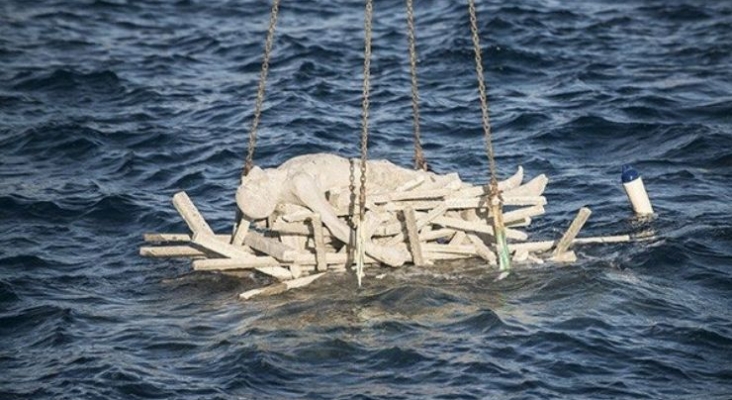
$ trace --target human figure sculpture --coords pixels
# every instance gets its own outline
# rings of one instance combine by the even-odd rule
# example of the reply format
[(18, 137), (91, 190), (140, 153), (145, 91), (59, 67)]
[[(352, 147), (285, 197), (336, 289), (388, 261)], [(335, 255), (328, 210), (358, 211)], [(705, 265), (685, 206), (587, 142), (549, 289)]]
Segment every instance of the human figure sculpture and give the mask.
[[(337, 239), (345, 243), (349, 242), (351, 230), (347, 224), (338, 218), (336, 211), (326, 198), (325, 193), (330, 190), (348, 188), (352, 181), (358, 187), (361, 174), (358, 160), (351, 160), (331, 154), (322, 153), (294, 157), (276, 168), (263, 170), (255, 167), (244, 177), (236, 195), (237, 205), (247, 219), (254, 220), (264, 219), (271, 215), (279, 204), (293, 204), (303, 206), (320, 215), (323, 223)], [(440, 182), (445, 177), (429, 172), (407, 169), (384, 160), (367, 161), (367, 192), (382, 191), (387, 193), (410, 181), (421, 178), (425, 180), (425, 184)], [(411, 258), (405, 248), (380, 246), (367, 239), (365, 246), (366, 254), (388, 265), (399, 266)], [(450, 183), (458, 189), (462, 184), (454, 173)]]

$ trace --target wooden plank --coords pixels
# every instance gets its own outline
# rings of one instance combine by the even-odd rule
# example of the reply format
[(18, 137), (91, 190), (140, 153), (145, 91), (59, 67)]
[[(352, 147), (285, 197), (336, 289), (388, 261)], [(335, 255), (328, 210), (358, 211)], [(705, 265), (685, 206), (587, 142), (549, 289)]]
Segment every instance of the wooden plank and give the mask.
[(239, 221), (234, 232), (234, 234), (231, 240), (231, 244), (235, 246), (241, 246), (247, 234), (248, 234), (251, 222), (247, 218), (242, 217)]
[(543, 174), (533, 177), (533, 179), (526, 183), (517, 187), (505, 191), (501, 194), (505, 197), (518, 196), (534, 196), (541, 195), (545, 190), (546, 186), (548, 182), (548, 178)]
[(434, 175), (431, 179), (427, 180), (420, 190), (427, 190), (446, 189), (454, 192), (461, 189), (465, 184), (461, 181), (458, 173), (454, 172), (446, 175)]
[[(232, 259), (251, 260), (256, 258), (240, 248), (218, 240), (213, 236), (205, 234), (195, 234), (193, 238), (193, 243), (213, 252)], [(291, 279), (292, 275), (289, 270), (286, 269), (279, 266), (265, 266), (261, 267), (255, 267), (256, 270), (281, 280), (284, 279)]]
[(498, 189), (502, 191), (508, 190), (519, 186), (523, 180), (524, 172), (522, 166), (518, 166), (517, 171), (510, 177), (502, 181), (498, 182)]
[(213, 235), (198, 233), (193, 235), (193, 239), (192, 242), (199, 246), (222, 256), (235, 259), (246, 259), (251, 258), (254, 256), (240, 247), (223, 242), (217, 239)]
[(572, 263), (577, 261), (577, 258), (575, 252), (570, 250), (571, 251), (566, 251), (559, 254), (550, 258), (551, 261), (562, 263)]
[(146, 233), (142, 235), (145, 242), (188, 242), (192, 239), (189, 234), (176, 234), (154, 233)]
[(302, 267), (298, 264), (293, 264), (289, 266), (289, 270), (291, 274), (293, 279), (296, 279), (301, 277), (303, 272)]
[(382, 221), (387, 219), (387, 214), (380, 211), (369, 211), (365, 214), (364, 227), (364, 235), (367, 240), (370, 240), (373, 236), (376, 229), (380, 226)]
[(548, 241), (529, 242), (523, 243), (513, 243), (508, 245), (510, 251), (519, 252), (523, 251), (532, 252), (538, 252), (547, 251), (551, 249), (557, 242), (550, 240)]
[[(312, 232), (310, 224), (300, 223), (287, 223), (280, 219), (277, 219), (272, 226), (270, 230), (280, 234), (306, 236), (311, 236)], [(327, 226), (323, 226), (324, 243), (328, 243), (336, 241), (339, 242), (331, 233)]]
[[(442, 216), (435, 219), (433, 223), (447, 228), (451, 228), (470, 232), (485, 233), (493, 235), (493, 228), (490, 226), (481, 222), (473, 221), (465, 221), (461, 219)], [(525, 233), (514, 229), (506, 228), (505, 230), (507, 238), (518, 240), (524, 240), (528, 239), (528, 235)]]
[[(341, 264), (341, 265), (346, 264), (348, 256), (346, 252), (342, 253), (326, 253), (325, 256), (326, 263), (330, 266), (327, 268), (331, 269), (334, 264), (336, 265)], [(293, 262), (297, 264), (302, 266), (311, 265), (316, 265), (317, 262), (315, 254), (301, 253), (295, 253)], [(380, 262), (366, 255), (365, 260), (366, 263), (378, 263)]]
[(422, 246), (423, 251), (430, 253), (457, 254), (475, 256), (479, 256), (478, 252), (474, 245), (451, 245), (435, 244), (429, 243)]
[[(587, 244), (610, 243), (615, 243), (630, 242), (636, 239), (628, 235), (617, 235), (613, 236), (590, 237), (582, 238), (577, 238), (573, 240), (572, 244)], [(643, 239), (649, 239), (648, 237)]]
[[(335, 272), (339, 273), (346, 272), (347, 268), (345, 264), (334, 264), (329, 266), (328, 273), (332, 273)], [(317, 273), (316, 266), (314, 265), (305, 265), (301, 267), (303, 274), (308, 274)], [(364, 267), (367, 268), (375, 266), (376, 264), (365, 263)]]
[(293, 249), (274, 239), (266, 237), (259, 233), (252, 231), (251, 230), (244, 240), (244, 244), (255, 250), (271, 256), (283, 262), (293, 262), (292, 254), (296, 253)]
[(424, 176), (419, 176), (407, 182), (406, 182), (400, 186), (394, 191), (399, 192), (412, 190), (419, 186), (426, 181)]
[(512, 262), (523, 262), (528, 261), (529, 254), (528, 251), (516, 251), (512, 259)]
[(286, 268), (281, 267), (277, 265), (268, 265), (261, 263), (253, 265), (243, 260), (221, 259), (214, 260), (198, 260), (194, 261), (194, 269), (198, 271), (226, 271), (248, 269), (253, 269), (261, 273), (272, 277), (280, 281), (286, 281), (294, 278), (294, 274)]
[[(183, 234), (175, 233), (168, 234), (164, 233), (147, 233), (143, 235), (143, 240), (146, 242), (162, 243), (185, 242), (190, 242), (192, 239), (190, 234), (182, 233)], [(219, 240), (223, 242), (229, 243), (231, 239), (231, 235), (223, 234), (216, 234), (215, 237)]]
[(534, 264), (544, 264), (544, 260), (530, 253), (528, 253), (527, 257), (527, 261)]
[(475, 248), (478, 256), (487, 261), (492, 265), (496, 264), (497, 258), (494, 252), (475, 234), (467, 234), (468, 238)]
[(419, 238), (421, 242), (427, 242), (435, 240), (451, 238), (455, 235), (456, 231), (451, 229), (443, 228), (443, 229), (424, 231), (420, 232), (420, 236)]
[(554, 257), (560, 256), (562, 253), (566, 252), (570, 245), (586, 222), (591, 213), (590, 208), (582, 207), (573, 221), (570, 226), (559, 241), (553, 253)]
[(546, 205), (547, 203), (545, 196), (525, 196), (503, 195), (503, 206), (515, 206), (538, 205)]
[(416, 220), (416, 217), (413, 209), (408, 208), (403, 211), (404, 220), (406, 227), (409, 247), (412, 257), (412, 261), (415, 266), (425, 266), (425, 260), (423, 256), (419, 238), (419, 233)]
[[(630, 242), (634, 240), (630, 235), (618, 235), (614, 236), (605, 236), (595, 237), (577, 238), (572, 241), (572, 245), (596, 244), (617, 243), (621, 243)], [(558, 241), (549, 240), (547, 241), (543, 241), (520, 243), (509, 244), (509, 249), (512, 251), (517, 251), (537, 252), (548, 251), (557, 245)]]
[(437, 218), (444, 215), (448, 210), (448, 205), (444, 204), (434, 208), (422, 217), (420, 217), (416, 224), (417, 229), (420, 230), (427, 225), (433, 221)]
[(311, 227), (313, 232), (316, 261), (318, 271), (326, 271), (328, 267), (327, 266), (327, 262), (325, 257), (326, 251), (325, 247), (323, 230), (323, 226), (321, 218), (319, 214), (314, 214), (310, 217), (310, 221)]
[(208, 259), (194, 260), (192, 263), (193, 269), (199, 271), (226, 270), (251, 269), (270, 266), (280, 266), (280, 263), (272, 257), (266, 256), (254, 256), (256, 257), (245, 259), (230, 259), (226, 258), (220, 259)]
[(475, 255), (465, 254), (446, 253), (440, 252), (424, 252), (425, 257), (431, 260), (440, 261), (448, 261), (466, 259), (473, 258), (477, 257)]
[(246, 300), (250, 299), (256, 296), (273, 295), (281, 293), (291, 289), (307, 286), (317, 279), (323, 276), (325, 273), (321, 273), (312, 275), (272, 285), (262, 288), (253, 289), (242, 293), (239, 295), (239, 299)]
[(182, 191), (177, 193), (173, 197), (173, 202), (174, 206), (194, 234), (198, 233), (207, 234), (213, 236), (214, 233), (203, 217), (185, 192)]
[(396, 201), (409, 200), (416, 200), (442, 198), (454, 192), (449, 189), (435, 189), (433, 190), (417, 190), (401, 192), (394, 192), (386, 194), (372, 196), (370, 201), (375, 204), (382, 204)]
[(262, 273), (273, 277), (279, 280), (283, 281), (292, 279), (294, 277), (291, 271), (287, 269), (280, 266), (276, 266), (272, 265), (273, 266), (267, 266), (255, 267), (255, 271), (256, 270)]
[(309, 226), (303, 223), (288, 223), (281, 219), (277, 219), (270, 228), (273, 231), (277, 232), (281, 234), (298, 235), (308, 236), (311, 234)]
[[(468, 209), (474, 208), (483, 209), (487, 208), (485, 198), (474, 197), (472, 198), (456, 198), (450, 197), (444, 200), (412, 201), (406, 201), (387, 203), (383, 206), (386, 211), (401, 211), (406, 207), (410, 207), (416, 210), (426, 210), (433, 209), (444, 204), (449, 210)], [(547, 204), (545, 196), (505, 196), (503, 205), (520, 206), (543, 205)]]
[[(546, 176), (542, 174), (534, 178), (528, 182), (519, 186), (502, 190), (502, 197), (525, 196), (539, 196), (543, 193), (548, 182), (548, 180)], [(454, 197), (464, 198), (483, 197), (490, 195), (490, 187), (486, 185), (487, 186), (477, 186), (465, 188), (457, 192)]]
[[(254, 269), (262, 267), (277, 266), (283, 266), (280, 262), (274, 258), (269, 256), (252, 256), (251, 258), (243, 259), (203, 259), (193, 261), (193, 266), (195, 270), (220, 270), (243, 269)], [(298, 253), (294, 258), (294, 264), (289, 265), (291, 270), (293, 265), (299, 266), (302, 271), (316, 271), (316, 255), (304, 253)], [(343, 253), (326, 253), (325, 258), (329, 271), (339, 265), (344, 266), (347, 260), (347, 254)], [(367, 256), (365, 260), (367, 264), (378, 264), (376, 260)], [(199, 251), (200, 255), (205, 255), (204, 253)]]
[[(403, 230), (403, 225), (400, 221), (379, 226), (374, 232), (374, 236), (380, 237), (387, 236), (400, 235)], [(404, 236), (399, 236), (399, 239), (393, 239), (397, 241), (395, 242), (400, 242), (404, 240)]]
[[(433, 209), (429, 212), (419, 217), (416, 221), (416, 230), (419, 232), (436, 218), (443, 215), (447, 210), (447, 206), (443, 204)], [(392, 233), (394, 227), (390, 223), (382, 231), (386, 233), (396, 234), (396, 236), (389, 240), (386, 244), (388, 246), (395, 245), (404, 241), (405, 237), (401, 230), (401, 224), (398, 224), (399, 228), (399, 231)], [(401, 211), (404, 213), (408, 209), (412, 209), (408, 207)], [(411, 213), (415, 213), (413, 209)]]
[(307, 236), (299, 235), (294, 235), (279, 233), (279, 237), (281, 242), (287, 246), (298, 252), (304, 251), (306, 249), (308, 238)]
[(540, 205), (535, 205), (537, 206), (533, 206), (510, 211), (503, 213), (503, 219), (504, 225), (527, 218), (533, 217), (541, 215), (545, 213), (544, 207)]
[(200, 257), (204, 257), (208, 256), (208, 253), (196, 248), (186, 245), (179, 246), (146, 246), (140, 247), (139, 254), (144, 257), (152, 257), (156, 258), (171, 257), (185, 257), (189, 258)]
[(459, 246), (463, 244), (467, 236), (467, 234), (463, 231), (458, 231), (460, 230), (456, 231), (455, 232), (449, 243), (449, 245), (455, 247), (455, 246)]
[(532, 221), (532, 218), (526, 217), (521, 219), (513, 221), (507, 224), (504, 225), (507, 227), (529, 227)]

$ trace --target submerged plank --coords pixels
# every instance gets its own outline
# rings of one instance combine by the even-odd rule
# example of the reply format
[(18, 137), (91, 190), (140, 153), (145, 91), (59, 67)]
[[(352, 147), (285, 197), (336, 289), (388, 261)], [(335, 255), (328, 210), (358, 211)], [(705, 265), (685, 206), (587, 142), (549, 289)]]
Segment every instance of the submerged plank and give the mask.
[[(604, 236), (594, 237), (576, 238), (572, 241), (572, 245), (596, 244), (613, 243), (621, 243), (630, 242), (634, 240), (630, 235), (617, 235), (613, 236)], [(551, 250), (554, 246), (558, 245), (558, 241), (550, 240), (543, 241), (520, 243), (508, 244), (511, 251), (517, 251), (539, 252)]]
[(280, 266), (280, 263), (274, 258), (266, 256), (256, 256), (256, 257), (244, 259), (230, 259), (226, 258), (218, 259), (211, 259), (193, 260), (192, 265), (194, 270), (201, 271), (227, 270), (248, 269), (252, 269), (269, 266)]
[(560, 256), (562, 253), (566, 252), (570, 245), (586, 222), (592, 211), (588, 208), (582, 207), (573, 221), (570, 226), (559, 241), (553, 253), (554, 257)]
[(417, 266), (421, 266), (425, 265), (425, 260), (423, 256), (419, 236), (419, 231), (417, 225), (414, 209), (408, 208), (403, 211), (409, 245), (409, 249), (411, 253), (413, 264)]
[(304, 277), (290, 280), (290, 281), (280, 283), (261, 288), (254, 289), (244, 292), (239, 295), (239, 298), (243, 300), (248, 300), (255, 296), (272, 295), (281, 293), (291, 289), (303, 287), (311, 283), (324, 275), (324, 273), (320, 273)]
[(319, 214), (313, 214), (310, 218), (310, 222), (313, 232), (314, 244), (316, 255), (317, 267), (318, 271), (323, 271), (327, 270), (326, 250), (325, 247), (323, 230), (324, 230), (321, 218)]

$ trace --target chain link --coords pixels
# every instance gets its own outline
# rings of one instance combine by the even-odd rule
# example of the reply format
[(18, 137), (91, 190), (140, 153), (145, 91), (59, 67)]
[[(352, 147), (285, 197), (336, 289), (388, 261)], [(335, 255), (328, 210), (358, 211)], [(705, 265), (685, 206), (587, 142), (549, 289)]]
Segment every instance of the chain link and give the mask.
[(486, 151), (489, 160), (490, 180), (489, 208), (493, 221), (493, 227), (499, 261), (499, 270), (506, 271), (510, 269), (510, 259), (506, 237), (502, 211), (502, 199), (498, 187), (495, 159), (493, 148), (485, 84), (484, 79), (475, 5), (474, 0), (468, 0), (472, 38), (474, 47), (476, 67), (480, 97), (482, 114), (482, 122), (484, 131)]
[(372, 0), (366, 0), (366, 5), (364, 22), (365, 38), (364, 63), (362, 114), (362, 129), (360, 147), (361, 152), (360, 169), (361, 174), (360, 179), (359, 206), (359, 220), (361, 224), (364, 220), (366, 196), (366, 167), (368, 144), (368, 128), (369, 108), (370, 78), (371, 50), (372, 34), (372, 27), (373, 7)]
[(254, 152), (256, 145), (256, 141), (257, 129), (260, 122), (262, 109), (265, 93), (266, 81), (268, 73), (270, 56), (273, 42), (279, 7), (280, 0), (273, 0), (271, 11), (268, 31), (265, 46), (255, 107), (254, 115), (251, 126), (249, 136), (249, 140), (247, 154), (242, 176), (246, 176), (253, 167)]
[(416, 63), (417, 65), (416, 43), (413, 4), (413, 0), (406, 0), (409, 52), (410, 60), (411, 88), (413, 115), (414, 135), (414, 155), (415, 169), (427, 170), (427, 164), (425, 160), (421, 143), (420, 122), (418, 85)]
[(471, 31), (474, 48), (476, 67), (482, 114), (482, 123), (484, 132), (486, 152), (489, 158), (490, 188), (492, 194), (497, 196), (498, 192), (497, 177), (494, 152), (493, 150), (491, 130), (486, 92), (482, 62), (481, 51), (478, 32), (476, 10), (474, 0), (468, 0), (469, 7)]

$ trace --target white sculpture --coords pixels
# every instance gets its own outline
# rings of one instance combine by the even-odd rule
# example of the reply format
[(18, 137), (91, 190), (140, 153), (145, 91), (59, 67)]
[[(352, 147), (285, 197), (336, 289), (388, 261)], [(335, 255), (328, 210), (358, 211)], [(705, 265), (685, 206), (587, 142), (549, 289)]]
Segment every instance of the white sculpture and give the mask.
[[(152, 257), (190, 257), (195, 270), (229, 270), (254, 269), (283, 282), (244, 293), (242, 298), (263, 294), (271, 294), (308, 284), (328, 270), (344, 270), (354, 263), (333, 240), (351, 244), (352, 230), (344, 217), (356, 213), (349, 187), (360, 187), (360, 162), (328, 154), (314, 154), (292, 158), (277, 168), (264, 170), (255, 167), (244, 179), (237, 191), (236, 201), (244, 216), (234, 234), (215, 234), (185, 192), (176, 193), (172, 202), (190, 229), (190, 233), (146, 234), (145, 241), (164, 245), (140, 248), (140, 255)], [(397, 267), (409, 260), (417, 267), (424, 267), (435, 261), (479, 257), (490, 265), (496, 263), (496, 255), (491, 248), (494, 228), (486, 218), (488, 188), (463, 183), (457, 174), (442, 175), (399, 167), (389, 162), (380, 160), (367, 162), (365, 233), (365, 248), (367, 265), (384, 264)], [(543, 174), (523, 183), (523, 170), (520, 166), (514, 175), (498, 183), (503, 205), (510, 208), (502, 210), (506, 237), (514, 241), (509, 244), (515, 262), (542, 263), (546, 259), (556, 262), (572, 262), (576, 256), (569, 248), (572, 244), (629, 242), (635, 239), (629, 235), (575, 238), (591, 211), (583, 208), (560, 240), (526, 242), (528, 234), (516, 228), (530, 226), (532, 218), (543, 215), (546, 198), (542, 196), (548, 180)], [(271, 217), (272, 223), (268, 229), (279, 237), (268, 237), (250, 229), (250, 222)]]
[[(325, 193), (330, 190), (347, 190), (352, 181), (358, 190), (361, 175), (359, 161), (324, 153), (305, 155), (293, 158), (276, 168), (263, 170), (255, 166), (245, 178), (237, 191), (236, 200), (238, 206), (246, 218), (253, 220), (263, 219), (271, 215), (279, 204), (293, 204), (303, 206), (320, 215), (323, 223), (337, 239), (345, 243), (349, 242), (351, 230), (345, 222), (338, 218), (336, 211), (326, 198)], [(463, 185), (456, 174), (442, 176), (429, 172), (404, 168), (384, 160), (367, 161), (367, 193), (390, 192), (411, 181), (424, 181), (423, 186), (442, 183), (449, 179), (451, 188), (458, 189)], [(410, 258), (405, 248), (379, 246), (369, 241), (364, 249), (367, 254), (390, 265), (400, 266)]]

